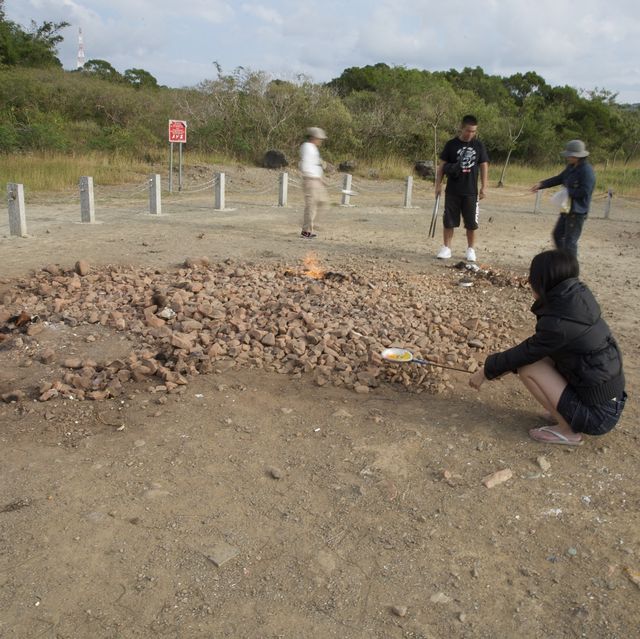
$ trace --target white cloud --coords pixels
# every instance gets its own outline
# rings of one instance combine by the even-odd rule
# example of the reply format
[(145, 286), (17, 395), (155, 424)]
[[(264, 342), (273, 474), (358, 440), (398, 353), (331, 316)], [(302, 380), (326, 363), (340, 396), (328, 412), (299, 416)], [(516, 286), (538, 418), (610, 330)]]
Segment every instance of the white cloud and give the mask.
[(267, 23), (275, 25), (282, 25), (285, 21), (278, 11), (260, 4), (242, 4), (242, 10), (246, 13), (252, 15)]
[(27, 26), (30, 19), (72, 22), (74, 28), (66, 30), (60, 54), (66, 67), (74, 67), (77, 48), (77, 26), (83, 26), (87, 58), (105, 58), (120, 70), (137, 66), (151, 71), (161, 82), (174, 84), (173, 78), (185, 78), (182, 84), (195, 83), (213, 74), (212, 60), (218, 60), (226, 71), (241, 66), (291, 75), (306, 73), (319, 81), (338, 76), (345, 68), (383, 62), (434, 70), (480, 66), (487, 72), (503, 75), (534, 70), (550, 83), (587, 88), (602, 87), (621, 92), (624, 101), (640, 101), (637, 36), (640, 31), (640, 7), (635, 0), (581, 0), (579, 5), (551, 0), (477, 0), (473, 4), (465, 0), (352, 0), (348, 3), (337, 0), (246, 0), (237, 3), (230, 0), (86, 0), (5, 0), (6, 16)]

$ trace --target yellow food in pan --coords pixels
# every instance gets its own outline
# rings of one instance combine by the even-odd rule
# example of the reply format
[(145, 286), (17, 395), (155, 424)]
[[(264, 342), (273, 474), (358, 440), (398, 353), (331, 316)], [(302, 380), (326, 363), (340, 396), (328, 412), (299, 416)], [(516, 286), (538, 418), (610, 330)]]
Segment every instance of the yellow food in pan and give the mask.
[(412, 355), (409, 353), (390, 353), (386, 355), (387, 359), (395, 361), (409, 361), (412, 359)]

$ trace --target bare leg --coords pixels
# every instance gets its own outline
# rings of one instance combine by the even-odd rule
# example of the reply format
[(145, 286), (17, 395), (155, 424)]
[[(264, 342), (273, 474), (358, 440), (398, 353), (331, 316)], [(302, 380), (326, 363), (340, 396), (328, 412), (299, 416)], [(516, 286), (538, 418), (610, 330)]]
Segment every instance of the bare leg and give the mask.
[(550, 359), (546, 358), (518, 370), (519, 376), (525, 386), (537, 400), (558, 422), (554, 428), (555, 432), (559, 433), (571, 441), (579, 441), (581, 436), (575, 433), (563, 417), (558, 413), (557, 408), (560, 398), (567, 385), (567, 381), (557, 370)]
[(475, 230), (467, 229), (466, 231), (467, 243), (468, 247), (473, 248), (474, 248), (475, 240)]
[(443, 245), (450, 248), (452, 240), (454, 234), (454, 230), (453, 228), (449, 228), (443, 227)]

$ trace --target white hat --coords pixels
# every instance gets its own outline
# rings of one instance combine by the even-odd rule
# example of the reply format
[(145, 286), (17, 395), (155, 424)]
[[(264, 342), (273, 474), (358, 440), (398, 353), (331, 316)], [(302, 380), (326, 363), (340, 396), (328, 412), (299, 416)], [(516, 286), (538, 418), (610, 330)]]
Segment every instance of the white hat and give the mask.
[(313, 138), (324, 140), (327, 139), (327, 135), (323, 129), (318, 127), (311, 127), (307, 129), (307, 136)]

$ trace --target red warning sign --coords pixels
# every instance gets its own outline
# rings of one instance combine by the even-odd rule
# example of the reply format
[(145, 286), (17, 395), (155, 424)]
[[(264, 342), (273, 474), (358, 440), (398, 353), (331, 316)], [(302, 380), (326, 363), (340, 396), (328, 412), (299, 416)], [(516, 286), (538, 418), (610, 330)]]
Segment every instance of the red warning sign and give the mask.
[(180, 120), (169, 120), (168, 130), (169, 138), (169, 142), (174, 143), (186, 143), (187, 139), (187, 122)]

